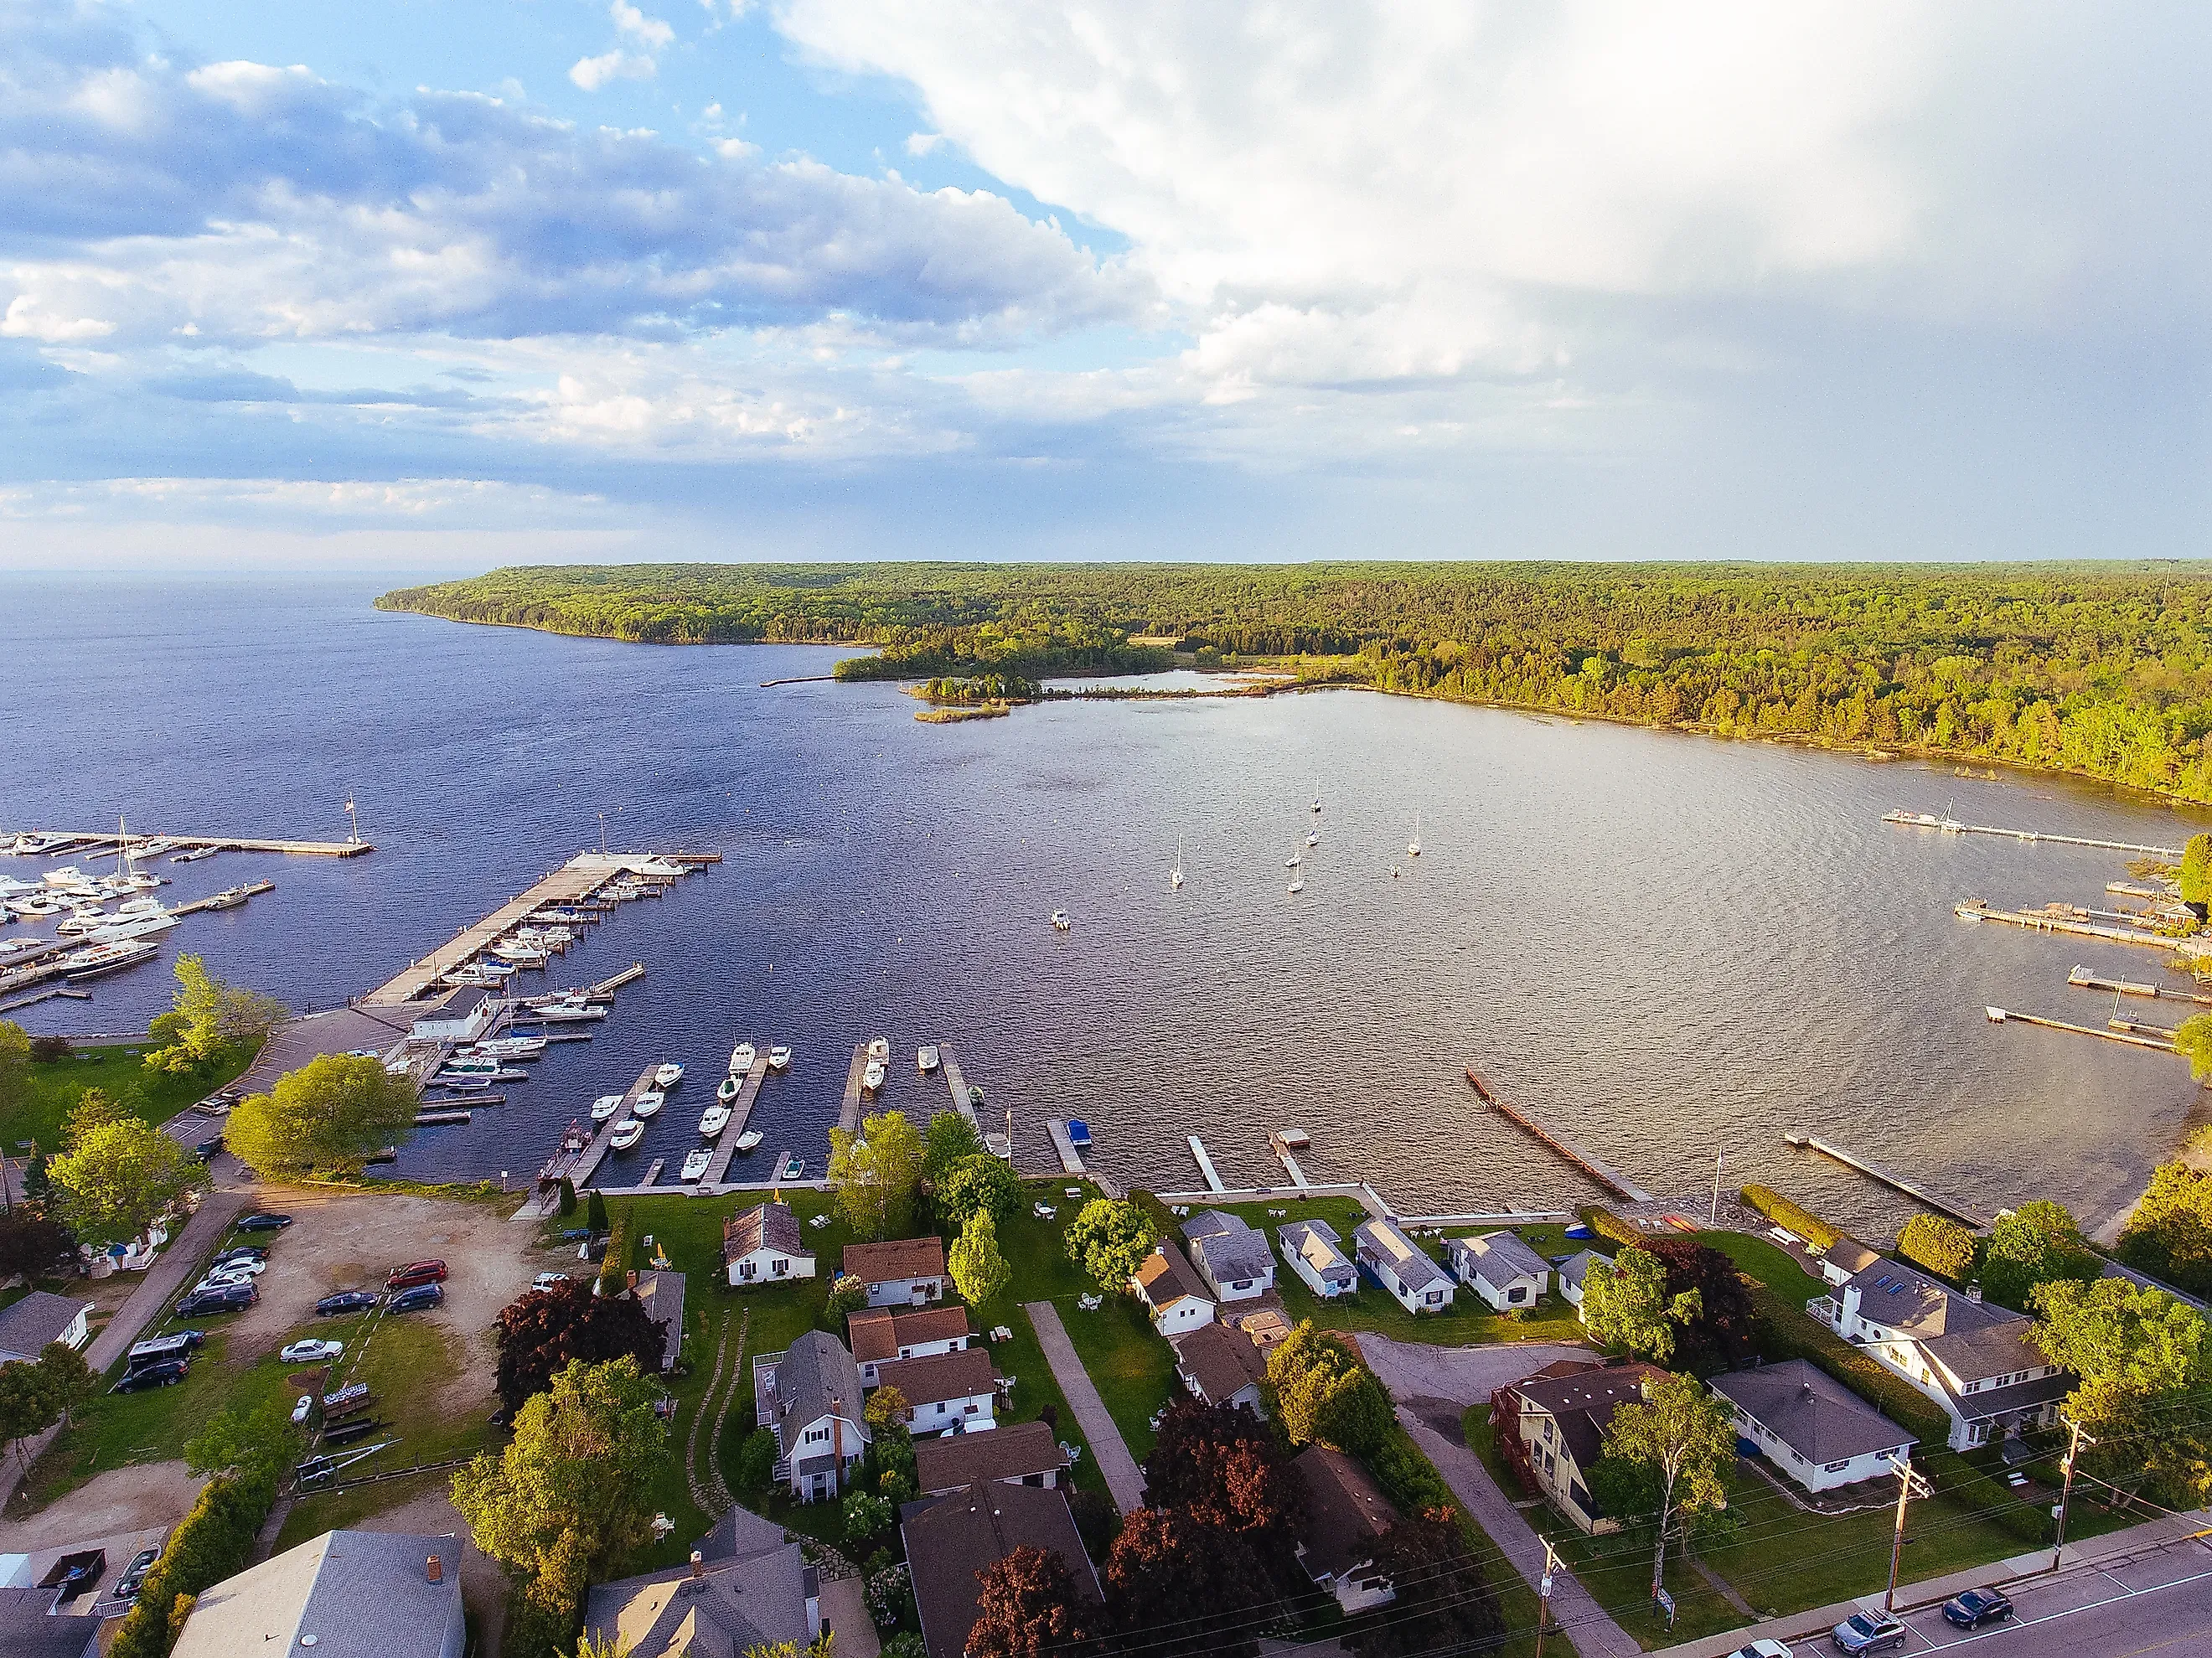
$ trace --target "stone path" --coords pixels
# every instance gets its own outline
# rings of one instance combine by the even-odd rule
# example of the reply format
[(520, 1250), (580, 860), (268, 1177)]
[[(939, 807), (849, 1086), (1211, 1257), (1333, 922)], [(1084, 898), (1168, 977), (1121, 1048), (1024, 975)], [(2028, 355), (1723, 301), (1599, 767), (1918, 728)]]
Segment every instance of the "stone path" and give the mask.
[(1055, 1308), (1047, 1301), (1024, 1304), (1042, 1351), (1073, 1414), (1118, 1509), (1126, 1514), (1143, 1506), (1145, 1485), (1141, 1473), (1069, 1339)]

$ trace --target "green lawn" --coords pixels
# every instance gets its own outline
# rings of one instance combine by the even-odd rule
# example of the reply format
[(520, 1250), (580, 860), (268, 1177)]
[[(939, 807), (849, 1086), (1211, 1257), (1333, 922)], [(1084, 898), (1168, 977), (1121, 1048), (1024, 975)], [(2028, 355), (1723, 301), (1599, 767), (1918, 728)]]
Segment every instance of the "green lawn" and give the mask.
[(1801, 1309), (1806, 1302), (1826, 1293), (1828, 1286), (1820, 1278), (1804, 1271), (1797, 1258), (1765, 1237), (1731, 1231), (1708, 1231), (1697, 1234), (1697, 1240), (1726, 1254), (1743, 1273), (1773, 1291), (1778, 1297)]
[(183, 1077), (147, 1070), (142, 1058), (153, 1044), (141, 1043), (82, 1048), (65, 1059), (29, 1066), (25, 1098), (18, 1107), (0, 1115), (0, 1139), (12, 1155), (21, 1140), (35, 1140), (42, 1151), (52, 1152), (62, 1146), (62, 1127), (86, 1090), (96, 1087), (150, 1123), (161, 1124), (187, 1107), (228, 1085), (246, 1070), (254, 1056), (251, 1050), (235, 1051), (223, 1064), (207, 1072)]

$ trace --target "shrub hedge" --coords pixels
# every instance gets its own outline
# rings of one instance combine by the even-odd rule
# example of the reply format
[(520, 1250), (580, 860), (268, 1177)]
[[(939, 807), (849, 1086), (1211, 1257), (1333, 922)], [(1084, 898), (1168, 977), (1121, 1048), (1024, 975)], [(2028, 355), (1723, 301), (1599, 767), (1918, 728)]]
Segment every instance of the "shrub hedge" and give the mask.
[(241, 1571), (250, 1562), (255, 1541), (274, 1502), (278, 1482), (273, 1473), (223, 1474), (210, 1481), (168, 1540), (162, 1555), (148, 1573), (137, 1603), (122, 1621), (107, 1658), (167, 1658), (194, 1598), (207, 1588)]
[(1741, 1187), (1740, 1197), (1745, 1205), (1781, 1227), (1805, 1239), (1816, 1252), (1824, 1252), (1846, 1236), (1770, 1188), (1754, 1184)]

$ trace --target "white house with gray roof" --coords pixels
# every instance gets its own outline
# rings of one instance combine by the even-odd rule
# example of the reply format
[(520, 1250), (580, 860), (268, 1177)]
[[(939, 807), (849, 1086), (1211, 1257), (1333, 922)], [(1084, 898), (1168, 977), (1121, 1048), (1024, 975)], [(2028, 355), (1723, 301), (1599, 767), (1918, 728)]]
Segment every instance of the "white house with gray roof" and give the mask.
[(1612, 1271), (1613, 1259), (1592, 1250), (1585, 1249), (1568, 1258), (1555, 1269), (1559, 1292), (1563, 1299), (1579, 1309), (1583, 1305), (1589, 1278), (1593, 1271)]
[(1753, 1442), (1778, 1471), (1814, 1494), (1895, 1473), (1897, 1464), (1918, 1441), (1810, 1362), (1797, 1359), (1714, 1377), (1708, 1385), (1733, 1410), (1738, 1436)]
[(826, 1331), (807, 1330), (785, 1352), (759, 1356), (754, 1365), (757, 1423), (775, 1433), (778, 1452), (772, 1474), (801, 1503), (837, 1497), (849, 1471), (864, 1455), (872, 1436), (864, 1418), (864, 1390), (857, 1365), (842, 1343)]
[(88, 1317), (95, 1304), (33, 1290), (0, 1311), (0, 1363), (36, 1361), (46, 1346), (58, 1340), (76, 1350), (83, 1346), (88, 1334)]
[(1183, 1227), (1190, 1263), (1220, 1302), (1256, 1298), (1273, 1288), (1273, 1260), (1263, 1235), (1237, 1216), (1210, 1209), (1192, 1218)]
[(1281, 1254), (1294, 1273), (1322, 1299), (1333, 1299), (1357, 1293), (1358, 1269), (1340, 1248), (1340, 1237), (1327, 1222), (1317, 1219), (1288, 1224), (1277, 1230)]
[(329, 1532), (202, 1591), (172, 1652), (173, 1658), (238, 1658), (240, 1654), (313, 1652), (316, 1658), (462, 1658), (465, 1638), (460, 1581), (461, 1546), (458, 1538), (343, 1530)]
[(1358, 1263), (1412, 1314), (1442, 1312), (1451, 1305), (1455, 1281), (1440, 1266), (1392, 1220), (1371, 1219), (1354, 1229)]
[(1549, 1265), (1512, 1231), (1502, 1230), (1471, 1236), (1453, 1237), (1447, 1242), (1446, 1256), (1456, 1277), (1495, 1311), (1521, 1310), (1534, 1307), (1541, 1299), (1549, 1283)]
[(738, 1658), (751, 1649), (770, 1649), (787, 1642), (804, 1648), (823, 1632), (817, 1571), (805, 1563), (799, 1544), (787, 1541), (782, 1529), (741, 1509), (732, 1509), (694, 1551), (689, 1564), (590, 1588), (586, 1605), (584, 1627), (603, 1650), (623, 1650), (633, 1658)]
[(2029, 1339), (2033, 1325), (2025, 1316), (1954, 1290), (1913, 1267), (1879, 1257), (1843, 1284), (1835, 1295), (1808, 1301), (1808, 1311), (1908, 1382), (1944, 1411), (1950, 1420), (1949, 1447), (1960, 1451), (2055, 1423), (2072, 1380), (2045, 1357)]

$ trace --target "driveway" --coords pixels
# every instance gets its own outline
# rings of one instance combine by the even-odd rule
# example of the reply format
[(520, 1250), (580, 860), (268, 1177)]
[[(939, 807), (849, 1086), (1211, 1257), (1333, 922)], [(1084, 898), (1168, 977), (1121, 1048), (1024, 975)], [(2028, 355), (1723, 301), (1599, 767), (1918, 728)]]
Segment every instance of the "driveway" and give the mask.
[(1055, 1308), (1048, 1301), (1024, 1304), (1041, 1347), (1085, 1437), (1116, 1507), (1125, 1515), (1143, 1505), (1145, 1487), (1142, 1474), (1066, 1333)]

